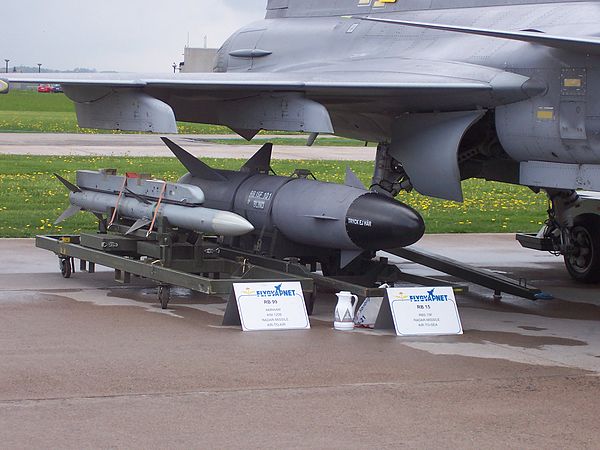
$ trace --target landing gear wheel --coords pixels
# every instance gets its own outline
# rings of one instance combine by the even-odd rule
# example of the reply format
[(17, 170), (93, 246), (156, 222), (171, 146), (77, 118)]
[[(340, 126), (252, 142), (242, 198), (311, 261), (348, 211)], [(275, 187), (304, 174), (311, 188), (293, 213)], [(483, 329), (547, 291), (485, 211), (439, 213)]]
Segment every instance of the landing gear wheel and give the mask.
[(163, 310), (167, 309), (170, 299), (170, 286), (163, 285), (159, 285), (158, 288), (158, 295), (159, 301)]
[(568, 271), (572, 278), (579, 282), (588, 283), (597, 283), (600, 279), (600, 217), (592, 216), (578, 219), (571, 232), (571, 239), (574, 249), (571, 253), (564, 256), (565, 264)]
[(60, 257), (59, 260), (59, 266), (61, 273), (62, 276), (67, 279), (71, 277), (72, 273), (72, 263), (70, 258), (64, 257)]

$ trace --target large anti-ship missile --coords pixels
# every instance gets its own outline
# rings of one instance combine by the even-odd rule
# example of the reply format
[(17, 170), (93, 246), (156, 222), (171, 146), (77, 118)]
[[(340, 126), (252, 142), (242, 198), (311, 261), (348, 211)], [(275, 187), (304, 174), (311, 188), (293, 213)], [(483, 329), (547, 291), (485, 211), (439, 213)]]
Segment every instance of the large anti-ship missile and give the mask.
[(164, 217), (170, 225), (193, 231), (230, 237), (244, 235), (255, 229), (247, 220), (232, 212), (204, 207), (205, 195), (200, 187), (148, 179), (138, 175), (117, 176), (113, 171), (82, 171), (77, 172), (76, 185), (55, 174), (58, 179), (71, 191), (69, 195), (71, 206), (55, 222), (59, 223), (82, 210), (91, 212), (97, 215), (105, 214), (113, 207), (115, 211), (110, 221), (119, 216), (136, 221), (127, 232), (130, 233), (147, 226), (151, 228), (158, 215)]
[(341, 250), (340, 265), (345, 266), (365, 250), (373, 251), (408, 246), (418, 241), (423, 236), (425, 228), (423, 219), (414, 209), (390, 197), (367, 190), (352, 171), (347, 170), (345, 185), (333, 184), (300, 177), (288, 177), (269, 175), (272, 145), (267, 143), (238, 171), (217, 170), (210, 167), (168, 139), (162, 139), (189, 172), (178, 182), (199, 187), (206, 194), (205, 207), (234, 212), (247, 219), (255, 228), (255, 234), (259, 236), (276, 231), (299, 245)]

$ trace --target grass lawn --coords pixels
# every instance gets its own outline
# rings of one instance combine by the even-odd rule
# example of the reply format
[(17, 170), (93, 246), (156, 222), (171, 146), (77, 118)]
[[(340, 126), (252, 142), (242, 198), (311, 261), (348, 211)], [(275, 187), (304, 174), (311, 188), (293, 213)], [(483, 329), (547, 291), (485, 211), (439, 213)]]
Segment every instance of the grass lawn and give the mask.
[[(77, 233), (83, 230), (95, 230), (95, 221), (91, 214), (81, 213), (57, 227), (52, 223), (68, 205), (68, 192), (52, 175), (54, 171), (73, 181), (77, 169), (118, 168), (120, 173), (127, 171), (140, 171), (152, 173), (155, 177), (175, 181), (186, 171), (175, 158), (78, 157), (16, 156), (0, 155), (0, 237), (32, 237), (37, 234), (60, 233)], [(417, 209), (424, 216), (429, 233), (456, 232), (496, 232), (537, 231), (545, 217), (547, 205), (546, 197), (542, 194), (536, 195), (524, 187), (474, 180), (464, 182), (465, 200), (463, 204), (433, 199), (414, 193), (400, 195), (399, 199)], [(295, 168), (309, 168), (321, 181), (342, 182), (346, 162), (320, 161), (276, 161), (272, 162), (274, 170), (281, 175), (291, 174)], [(368, 183), (372, 173), (372, 162), (351, 162), (351, 166), (364, 183)], [(243, 164), (242, 160), (206, 158), (206, 162), (215, 168), (237, 169)]]

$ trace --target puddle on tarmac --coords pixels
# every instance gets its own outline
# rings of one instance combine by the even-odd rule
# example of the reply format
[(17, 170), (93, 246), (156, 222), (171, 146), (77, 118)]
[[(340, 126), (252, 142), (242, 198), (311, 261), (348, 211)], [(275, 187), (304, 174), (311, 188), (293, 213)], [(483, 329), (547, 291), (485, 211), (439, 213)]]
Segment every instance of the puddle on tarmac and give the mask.
[(587, 346), (589, 343), (580, 340), (550, 336), (531, 336), (508, 332), (494, 332), (478, 330), (465, 330), (465, 334), (459, 339), (463, 343), (468, 343), (483, 344), (487, 342), (513, 347), (535, 349), (540, 349), (547, 346), (565, 346), (570, 347), (583, 346)]
[[(221, 303), (225, 303), (225, 300), (217, 296), (211, 296), (193, 291), (185, 288), (175, 287), (171, 287), (170, 296), (170, 303), (181, 305), (199, 305)], [(128, 288), (114, 288), (108, 290), (107, 297), (116, 298), (121, 298), (136, 301), (143, 303), (158, 303), (158, 287), (150, 287), (148, 288), (138, 288), (134, 289)]]
[(518, 328), (528, 331), (544, 331), (549, 330), (546, 328), (542, 328), (531, 326), (519, 326)]
[(51, 295), (45, 295), (37, 292), (11, 291), (2, 291), (0, 294), (0, 308), (5, 307), (11, 307), (23, 305), (41, 304), (45, 303), (58, 301), (58, 297)]
[[(534, 301), (507, 297), (504, 301), (497, 303), (492, 302), (484, 296), (472, 291), (457, 298), (459, 307), (469, 307), (494, 312), (513, 313), (538, 316), (542, 317), (591, 321), (600, 321), (600, 304), (583, 303), (558, 299), (550, 300), (542, 300)], [(506, 321), (503, 323), (511, 323), (511, 321)]]

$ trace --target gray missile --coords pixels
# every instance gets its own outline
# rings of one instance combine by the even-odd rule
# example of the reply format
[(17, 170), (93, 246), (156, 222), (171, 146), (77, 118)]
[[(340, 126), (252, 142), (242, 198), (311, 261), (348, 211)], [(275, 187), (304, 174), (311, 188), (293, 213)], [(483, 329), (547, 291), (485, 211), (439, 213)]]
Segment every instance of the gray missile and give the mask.
[(195, 232), (231, 237), (247, 234), (254, 229), (251, 223), (242, 217), (232, 212), (213, 209), (202, 206), (205, 201), (204, 192), (199, 187), (177, 183), (170, 183), (159, 180), (150, 180), (140, 176), (118, 176), (112, 171), (77, 171), (77, 185), (72, 184), (60, 176), (54, 175), (71, 191), (69, 197), (71, 206), (55, 222), (59, 223), (82, 210), (91, 212), (98, 216), (105, 214), (113, 207), (116, 211), (116, 215), (136, 221), (127, 232), (130, 233), (152, 224), (157, 216), (163, 216), (170, 225)]
[(366, 189), (353, 172), (347, 169), (345, 185), (321, 182), (303, 177), (286, 177), (269, 175), (272, 145), (265, 145), (238, 171), (214, 170), (168, 139), (162, 139), (189, 172), (179, 182), (201, 188), (206, 197), (205, 206), (212, 208), (234, 212), (247, 219), (255, 228), (254, 235), (261, 240), (265, 233), (280, 233), (289, 240), (303, 246), (340, 250), (340, 265), (344, 267), (364, 251), (373, 251), (403, 247), (414, 244), (423, 236), (425, 229), (424, 222), (419, 213), (410, 207), (392, 198)]

